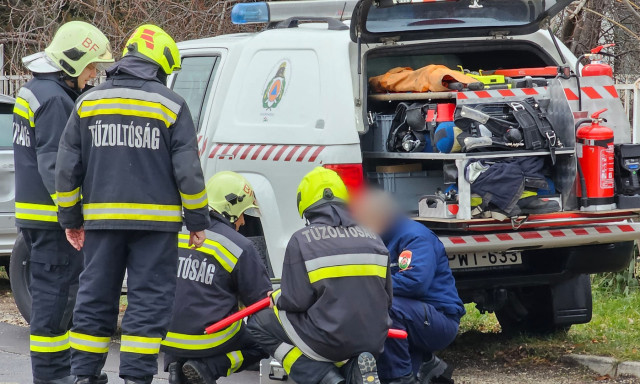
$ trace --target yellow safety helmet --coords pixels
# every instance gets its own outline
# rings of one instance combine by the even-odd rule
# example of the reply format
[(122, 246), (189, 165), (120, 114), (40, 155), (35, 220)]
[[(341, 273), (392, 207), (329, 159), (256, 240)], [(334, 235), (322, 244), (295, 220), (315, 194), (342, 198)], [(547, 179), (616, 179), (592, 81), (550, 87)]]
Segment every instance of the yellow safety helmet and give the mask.
[(347, 189), (342, 179), (335, 171), (322, 167), (317, 167), (305, 175), (298, 187), (297, 194), (297, 204), (299, 213), (301, 218), (307, 209), (331, 202), (341, 202), (346, 203), (349, 198)]
[(167, 76), (174, 72), (181, 69), (181, 57), (177, 46), (173, 38), (161, 28), (155, 25), (149, 24), (145, 24), (136, 29), (127, 41), (123, 52), (123, 56), (132, 55), (159, 65)]
[(253, 216), (258, 216), (258, 206), (253, 189), (249, 182), (241, 175), (237, 173), (229, 171), (223, 171), (217, 173), (208, 180), (206, 187), (209, 207), (228, 218), (231, 222), (235, 222), (244, 212)]
[(114, 62), (112, 51), (107, 37), (96, 27), (88, 23), (80, 21), (72, 21), (64, 24), (58, 29), (51, 42), (45, 49), (45, 54), (55, 66), (59, 68), (71, 77), (78, 77), (88, 64), (95, 63), (110, 63)]

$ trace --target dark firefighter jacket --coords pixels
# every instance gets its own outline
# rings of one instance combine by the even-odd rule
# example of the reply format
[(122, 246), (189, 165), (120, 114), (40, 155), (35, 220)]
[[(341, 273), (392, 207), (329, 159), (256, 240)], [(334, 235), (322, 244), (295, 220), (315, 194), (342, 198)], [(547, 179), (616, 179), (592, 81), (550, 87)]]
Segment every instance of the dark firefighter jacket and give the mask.
[(162, 343), (164, 351), (181, 357), (199, 357), (228, 352), (226, 347), (233, 345), (243, 325), (243, 320), (239, 321), (220, 331), (209, 335), (203, 335), (206, 327), (238, 311), (238, 299), (247, 307), (266, 297), (271, 288), (271, 284), (266, 268), (252, 242), (234, 230), (229, 221), (220, 215), (213, 213), (212, 224), (206, 232), (206, 239), (203, 246), (195, 250), (188, 247), (189, 236), (185, 233), (179, 235), (179, 255), (176, 293), (171, 324), (167, 335)]
[(393, 291), (395, 296), (410, 298), (431, 304), (439, 311), (451, 317), (459, 319), (465, 314), (465, 309), (457, 291), (444, 246), (434, 233), (423, 225), (405, 217), (397, 219), (391, 229), (381, 236), (390, 251), (390, 261), (393, 285)]
[(108, 229), (125, 229), (179, 232), (182, 227), (182, 213), (189, 232), (207, 229), (209, 222), (206, 191), (197, 151), (196, 133), (188, 107), (183, 99), (158, 80), (156, 65), (135, 57), (125, 57), (109, 70), (107, 80), (80, 97), (61, 138), (56, 167), (56, 189), (58, 193), (59, 218), (62, 228)]
[(60, 229), (57, 217), (55, 186), (55, 165), (59, 141), (68, 119), (73, 110), (74, 103), (79, 94), (68, 86), (60, 77), (60, 73), (39, 74), (34, 72), (34, 78), (28, 82), (19, 90), (14, 108), (13, 125), (13, 141), (15, 172), (15, 209), (17, 227), (43, 229)]
[(392, 298), (392, 288), (388, 265), (388, 251), (378, 236), (357, 225), (342, 205), (327, 204), (308, 210), (305, 214), (309, 222), (308, 226), (294, 233), (288, 244), (285, 255), (280, 289), (272, 294), (276, 307), (276, 313), (291, 341), (309, 358), (320, 361), (343, 361), (364, 352), (381, 353), (391, 322), (388, 313)]

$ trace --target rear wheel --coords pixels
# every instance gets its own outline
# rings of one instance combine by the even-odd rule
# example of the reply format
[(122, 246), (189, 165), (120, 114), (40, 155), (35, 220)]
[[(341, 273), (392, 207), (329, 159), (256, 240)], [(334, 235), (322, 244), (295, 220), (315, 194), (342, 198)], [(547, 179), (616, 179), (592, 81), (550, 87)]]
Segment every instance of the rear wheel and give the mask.
[(20, 232), (16, 239), (11, 256), (9, 268), (10, 274), (10, 282), (15, 302), (22, 316), (29, 322), (31, 315), (31, 294), (29, 289), (30, 281), (30, 252), (24, 240), (23, 236)]

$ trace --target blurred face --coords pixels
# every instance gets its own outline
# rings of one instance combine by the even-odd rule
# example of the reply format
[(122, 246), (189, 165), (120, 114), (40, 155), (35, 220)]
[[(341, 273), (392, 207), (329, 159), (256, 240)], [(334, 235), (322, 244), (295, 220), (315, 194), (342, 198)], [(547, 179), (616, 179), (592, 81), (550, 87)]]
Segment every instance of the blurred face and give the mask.
[(77, 78), (78, 86), (79, 89), (83, 89), (89, 81), (96, 78), (97, 76), (97, 68), (95, 63), (90, 63), (92, 64), (87, 65)]
[(393, 211), (388, 198), (379, 192), (372, 192), (368, 191), (361, 194), (356, 198), (352, 199), (350, 203), (350, 210), (353, 217), (357, 222), (378, 234), (382, 234), (387, 230), (391, 220)]

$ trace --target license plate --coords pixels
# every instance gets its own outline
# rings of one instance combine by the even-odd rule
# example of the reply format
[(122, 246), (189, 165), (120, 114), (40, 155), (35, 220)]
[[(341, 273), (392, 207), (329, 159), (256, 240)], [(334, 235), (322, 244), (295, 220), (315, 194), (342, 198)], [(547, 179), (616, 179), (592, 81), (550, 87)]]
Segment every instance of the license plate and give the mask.
[(452, 254), (448, 255), (449, 263), (451, 269), (457, 269), (476, 268), (505, 266), (522, 264), (522, 257), (521, 252), (512, 251), (514, 252), (480, 252), (470, 253)]

